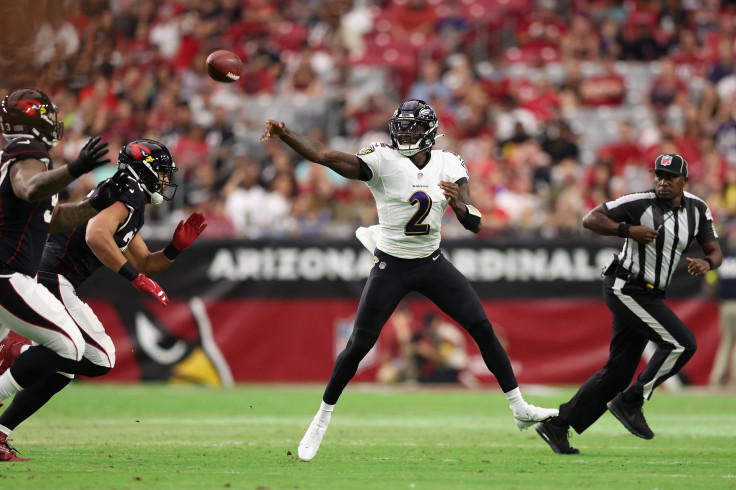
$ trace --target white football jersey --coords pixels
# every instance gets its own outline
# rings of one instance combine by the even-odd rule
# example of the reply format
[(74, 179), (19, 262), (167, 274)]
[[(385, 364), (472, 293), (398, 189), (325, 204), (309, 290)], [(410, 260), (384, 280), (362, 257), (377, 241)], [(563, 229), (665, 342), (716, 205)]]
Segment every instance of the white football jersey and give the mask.
[(376, 202), (380, 228), (377, 248), (392, 256), (409, 259), (426, 257), (439, 248), (441, 237), (441, 221), (447, 206), (447, 201), (439, 185), (440, 180), (452, 182), (469, 177), (465, 163), (459, 155), (445, 150), (432, 150), (429, 162), (421, 169), (414, 165), (410, 159), (384, 143), (373, 143), (356, 154), (371, 170), (374, 176), (366, 183), (373, 195)]

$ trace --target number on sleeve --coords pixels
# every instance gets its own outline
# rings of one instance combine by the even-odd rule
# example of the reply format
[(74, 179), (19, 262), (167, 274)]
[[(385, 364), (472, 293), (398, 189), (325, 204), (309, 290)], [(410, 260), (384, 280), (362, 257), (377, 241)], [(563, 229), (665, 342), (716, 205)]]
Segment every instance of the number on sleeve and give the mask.
[(423, 224), (422, 222), (427, 216), (431, 208), (432, 201), (429, 195), (422, 191), (418, 191), (411, 195), (408, 201), (413, 206), (418, 203), (418, 208), (405, 225), (405, 235), (425, 235), (430, 233), (430, 224)]

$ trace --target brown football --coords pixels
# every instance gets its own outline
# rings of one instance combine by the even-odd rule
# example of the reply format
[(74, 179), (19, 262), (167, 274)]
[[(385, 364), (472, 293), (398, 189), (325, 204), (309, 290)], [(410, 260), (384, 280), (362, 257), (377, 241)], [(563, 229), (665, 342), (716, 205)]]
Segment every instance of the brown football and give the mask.
[(237, 81), (240, 77), (242, 69), (242, 62), (236, 54), (228, 50), (218, 50), (211, 53), (207, 58), (206, 63), (209, 76), (214, 80), (221, 83), (231, 83)]

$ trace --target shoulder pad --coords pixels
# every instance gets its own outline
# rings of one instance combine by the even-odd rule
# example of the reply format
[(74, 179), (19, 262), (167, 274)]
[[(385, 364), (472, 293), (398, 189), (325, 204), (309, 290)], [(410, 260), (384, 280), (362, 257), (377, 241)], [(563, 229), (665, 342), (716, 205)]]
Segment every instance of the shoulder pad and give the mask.
[(135, 182), (131, 182), (121, 196), (119, 200), (125, 204), (125, 205), (134, 209), (141, 209), (145, 208), (146, 202), (146, 195), (139, 183)]
[(374, 142), (367, 146), (362, 148), (357, 154), (359, 156), (367, 155), (376, 151), (382, 148), (386, 148), (391, 149), (391, 146), (385, 143), (378, 142)]
[(3, 162), (8, 161), (14, 162), (29, 159), (49, 159), (50, 157), (44, 144), (34, 139), (25, 137), (21, 137), (14, 139), (7, 144), (2, 153), (2, 158)]

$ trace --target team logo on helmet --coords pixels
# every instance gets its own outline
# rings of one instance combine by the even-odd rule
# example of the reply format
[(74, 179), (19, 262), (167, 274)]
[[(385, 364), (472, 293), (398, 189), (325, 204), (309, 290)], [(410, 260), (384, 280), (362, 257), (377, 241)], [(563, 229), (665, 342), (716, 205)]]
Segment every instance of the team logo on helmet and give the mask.
[(32, 99), (27, 99), (25, 100), (14, 101), (13, 104), (18, 105), (27, 115), (31, 116), (35, 116), (38, 109), (42, 115), (45, 113), (45, 108), (42, 107), (42, 103), (40, 101)]

